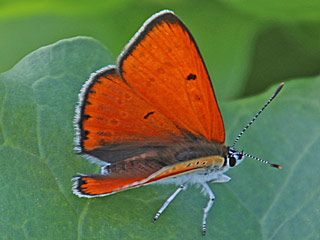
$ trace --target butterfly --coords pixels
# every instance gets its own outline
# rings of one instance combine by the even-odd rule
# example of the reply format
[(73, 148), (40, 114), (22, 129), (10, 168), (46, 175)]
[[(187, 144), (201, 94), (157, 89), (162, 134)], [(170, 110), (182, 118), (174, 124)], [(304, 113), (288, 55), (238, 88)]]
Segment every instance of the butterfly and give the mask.
[(245, 156), (250, 157), (274, 167), (281, 168), (279, 165), (273, 164), (238, 150), (234, 146), (244, 132), (255, 120), (282, 88), (283, 83), (265, 105), (239, 135), (232, 146), (225, 146), (225, 131), (223, 121), (206, 67), (197, 45), (189, 30), (175, 14), (165, 9), (149, 18), (126, 46), (118, 58), (115, 66), (107, 66), (92, 74), (81, 90), (75, 119), (76, 135), (76, 150), (95, 163), (102, 163), (101, 174), (81, 175), (73, 178), (73, 193), (80, 197), (92, 198), (105, 196), (129, 189), (156, 183), (174, 183), (180, 187), (170, 196), (156, 214), (153, 220), (155, 222), (174, 198), (189, 184), (200, 185), (210, 198), (204, 210), (202, 222), (202, 233), (206, 234), (207, 215), (214, 202), (215, 196), (208, 183), (227, 182), (231, 179), (225, 172), (241, 163)]

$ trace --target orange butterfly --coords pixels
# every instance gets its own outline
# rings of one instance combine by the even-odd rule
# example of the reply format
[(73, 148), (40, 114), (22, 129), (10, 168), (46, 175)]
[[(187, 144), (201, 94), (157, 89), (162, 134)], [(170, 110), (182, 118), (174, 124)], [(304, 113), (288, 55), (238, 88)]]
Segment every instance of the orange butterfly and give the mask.
[(278, 165), (272, 164), (235, 149), (234, 145), (245, 131), (279, 92), (283, 85), (282, 83), (267, 103), (239, 135), (231, 147), (226, 146), (224, 125), (207, 70), (195, 41), (188, 29), (172, 11), (164, 10), (149, 18), (124, 49), (118, 58), (116, 66), (108, 66), (93, 74), (83, 87), (79, 96), (79, 105), (76, 111), (75, 123), (77, 130), (77, 151), (96, 163), (103, 163), (101, 174), (87, 176), (83, 175), (73, 178), (73, 193), (80, 197), (100, 197), (152, 183), (174, 183), (180, 186), (168, 199), (154, 217), (154, 222), (179, 192), (185, 188), (187, 184), (199, 184), (209, 196), (209, 202), (204, 211), (202, 223), (202, 233), (206, 234), (206, 219), (215, 197), (208, 184), (215, 182), (227, 182), (231, 179), (223, 173), (237, 165), (247, 156), (268, 164), (273, 167), (282, 168)]

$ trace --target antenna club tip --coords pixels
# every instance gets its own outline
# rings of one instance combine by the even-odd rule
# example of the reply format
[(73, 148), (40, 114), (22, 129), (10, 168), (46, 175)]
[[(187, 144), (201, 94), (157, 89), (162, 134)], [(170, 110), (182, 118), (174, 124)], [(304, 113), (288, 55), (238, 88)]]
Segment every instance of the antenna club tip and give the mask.
[(271, 167), (276, 167), (274, 168), (282, 169), (282, 166), (280, 165), (274, 164), (270, 164)]
[(279, 86), (284, 86), (284, 82), (283, 82), (279, 84), (281, 85)]

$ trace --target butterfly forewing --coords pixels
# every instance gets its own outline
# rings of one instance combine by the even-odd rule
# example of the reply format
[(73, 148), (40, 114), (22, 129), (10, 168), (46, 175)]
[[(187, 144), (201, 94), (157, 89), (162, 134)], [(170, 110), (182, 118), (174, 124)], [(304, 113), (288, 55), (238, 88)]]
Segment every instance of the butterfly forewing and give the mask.
[(207, 71), (197, 46), (191, 34), (182, 22), (172, 12), (164, 12), (154, 16), (145, 23), (136, 36), (132, 39), (118, 59), (118, 71), (123, 78), (132, 88), (143, 96), (155, 109), (153, 115), (161, 114), (165, 116), (175, 125), (180, 129), (191, 133), (196, 136), (203, 137), (209, 140), (213, 140), (223, 143), (225, 138), (223, 122), (214, 94)]
[(177, 127), (172, 123), (161, 113), (153, 114), (155, 108), (137, 93), (134, 92), (121, 78), (116, 72), (114, 68), (109, 68), (95, 75), (85, 90), (85, 99), (81, 108), (81, 114), (79, 123), (80, 127), (80, 144), (84, 152), (89, 152), (95, 149), (107, 146), (119, 149), (119, 144), (125, 144), (128, 149), (128, 143), (133, 142), (135, 148), (142, 146), (136, 143), (141, 142), (150, 144), (153, 142), (162, 143), (172, 141), (173, 137), (178, 138), (181, 134)]

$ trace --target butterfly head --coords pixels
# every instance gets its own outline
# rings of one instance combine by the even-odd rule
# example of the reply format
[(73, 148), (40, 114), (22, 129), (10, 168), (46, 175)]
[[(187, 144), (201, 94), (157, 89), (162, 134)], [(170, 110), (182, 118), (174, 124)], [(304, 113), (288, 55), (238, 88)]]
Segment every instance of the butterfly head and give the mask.
[(262, 159), (246, 153), (243, 151), (240, 152), (234, 148), (234, 147), (240, 138), (243, 134), (253, 123), (260, 115), (263, 111), (272, 101), (277, 95), (281, 90), (284, 85), (285, 84), (281, 83), (269, 100), (267, 102), (259, 111), (253, 118), (244, 128), (239, 134), (235, 140), (232, 146), (228, 147), (227, 162), (227, 164), (231, 167), (233, 167), (239, 164), (244, 158), (244, 157), (248, 157), (273, 167), (280, 169), (282, 168), (280, 165), (276, 164), (269, 163), (269, 162)]
[(241, 163), (245, 156), (244, 155), (242, 151), (241, 152), (236, 149), (233, 147), (228, 147), (227, 150), (227, 162), (226, 162), (229, 167), (234, 167)]

